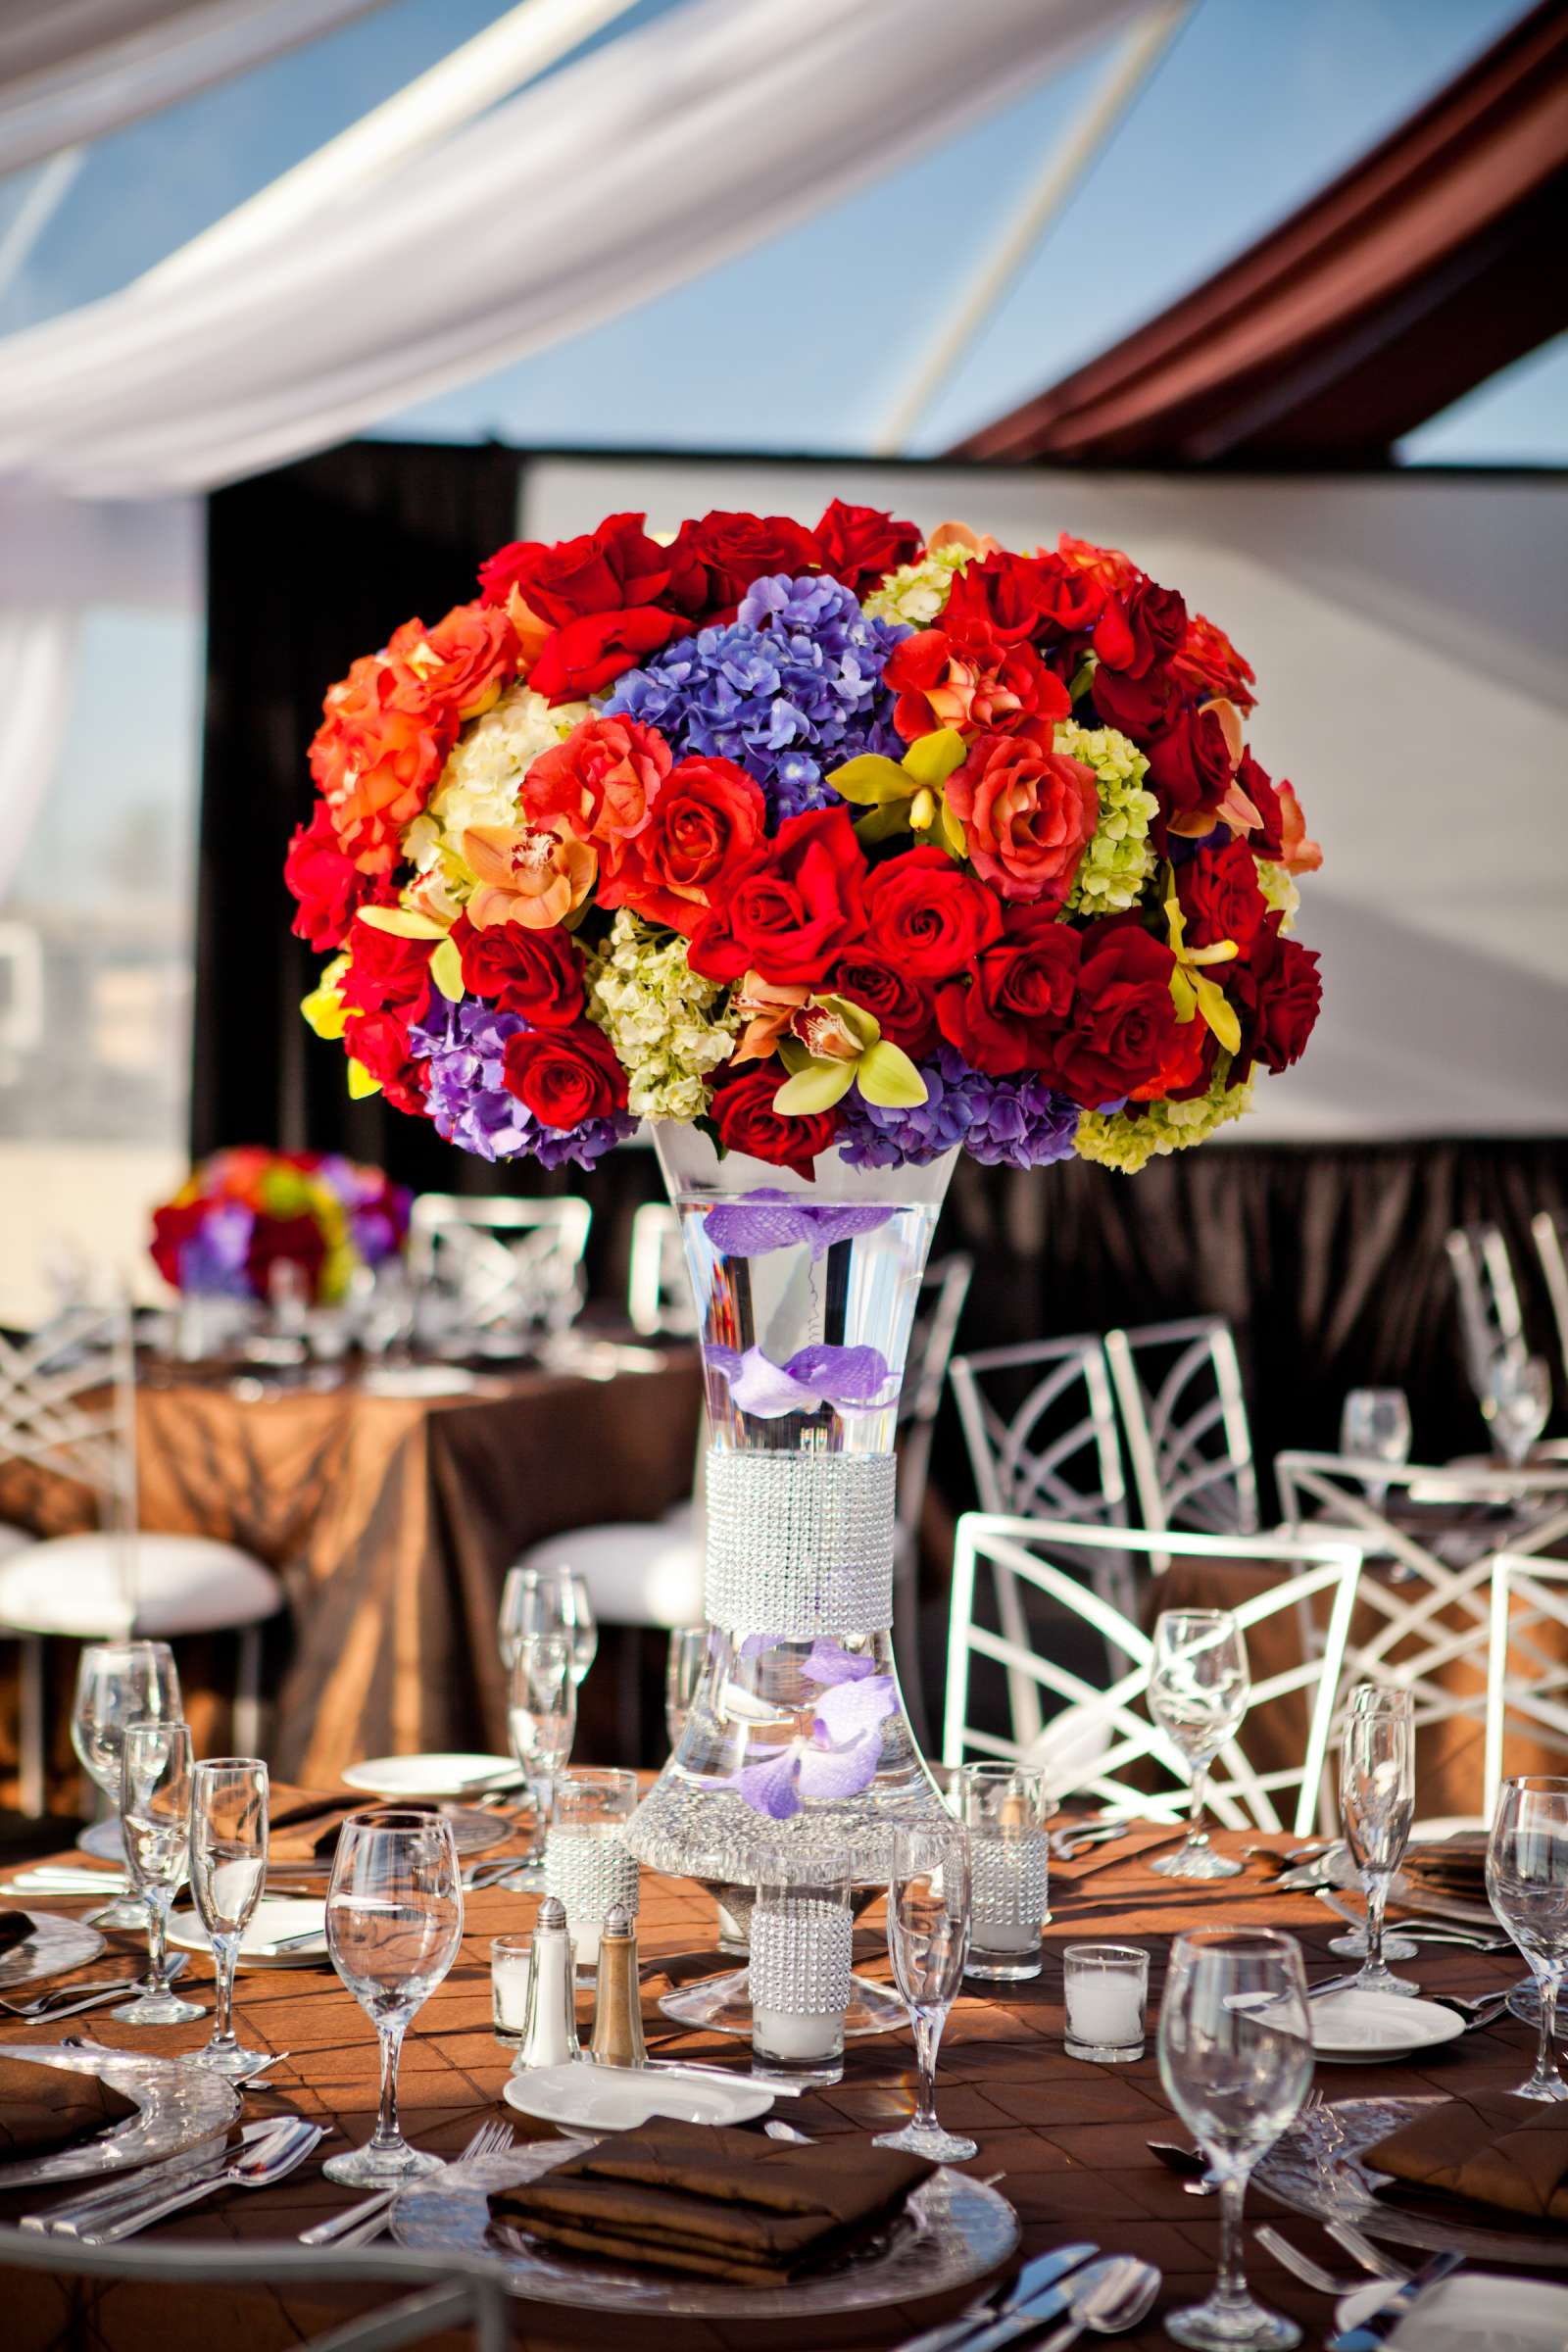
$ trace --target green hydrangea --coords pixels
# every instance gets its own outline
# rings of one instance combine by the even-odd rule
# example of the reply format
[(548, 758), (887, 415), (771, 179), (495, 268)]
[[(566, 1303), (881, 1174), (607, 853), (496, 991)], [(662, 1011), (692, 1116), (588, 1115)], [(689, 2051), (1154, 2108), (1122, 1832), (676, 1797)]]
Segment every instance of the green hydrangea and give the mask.
[(658, 933), (624, 907), (615, 913), (605, 947), (587, 961), (588, 1013), (610, 1040), (628, 1075), (629, 1109), (635, 1116), (689, 1121), (701, 1115), (707, 1105), (707, 1077), (732, 1054), (739, 1015), (716, 1008), (726, 990), (690, 971), (684, 938)]
[(903, 621), (918, 631), (932, 627), (947, 606), (955, 573), (971, 562), (971, 550), (954, 543), (926, 554), (918, 563), (905, 564), (892, 571), (872, 594), (860, 601), (867, 615), (891, 621)]
[(1294, 878), (1284, 867), (1275, 861), (1259, 858), (1255, 860), (1258, 885), (1269, 908), (1283, 913), (1282, 932), (1287, 935), (1293, 930), (1299, 904), (1299, 892)]
[(1143, 788), (1149, 760), (1128, 738), (1112, 728), (1089, 729), (1064, 719), (1054, 727), (1054, 749), (1086, 763), (1095, 773), (1100, 802), (1100, 817), (1095, 835), (1083, 854), (1065, 911), (1095, 917), (1120, 911), (1136, 904), (1155, 868), (1155, 855), (1149, 837), (1150, 822), (1159, 808), (1154, 796)]
[(1115, 1112), (1085, 1112), (1080, 1120), (1075, 1147), (1080, 1156), (1127, 1174), (1139, 1172), (1155, 1155), (1165, 1155), (1206, 1141), (1222, 1126), (1244, 1115), (1250, 1105), (1256, 1079), (1255, 1069), (1240, 1086), (1228, 1086), (1230, 1056), (1220, 1054), (1207, 1094), (1185, 1101), (1157, 1101)]

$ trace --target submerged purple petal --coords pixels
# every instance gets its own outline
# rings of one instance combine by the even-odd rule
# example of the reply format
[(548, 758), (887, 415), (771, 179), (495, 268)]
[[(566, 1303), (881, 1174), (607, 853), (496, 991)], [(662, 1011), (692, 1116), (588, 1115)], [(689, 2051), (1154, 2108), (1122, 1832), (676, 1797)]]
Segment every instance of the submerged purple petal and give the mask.
[(829, 1800), (858, 1794), (873, 1782), (881, 1758), (881, 1736), (873, 1731), (849, 1746), (833, 1748), (806, 1747), (799, 1756), (799, 1791), (804, 1798)]
[(748, 1194), (744, 1200), (719, 1204), (705, 1214), (704, 1231), (711, 1247), (721, 1253), (741, 1257), (763, 1254), (812, 1239), (809, 1215), (778, 1188), (762, 1187)]
[(788, 1820), (801, 1810), (802, 1754), (795, 1746), (771, 1753), (734, 1775), (732, 1783), (745, 1802), (754, 1810), (777, 1821)]
[(893, 1677), (879, 1676), (855, 1682), (845, 1682), (824, 1690), (817, 1702), (815, 1730), (838, 1746), (861, 1738), (897, 1710), (898, 1698)]
[(815, 1390), (836, 1406), (865, 1407), (891, 1400), (884, 1393), (889, 1387), (890, 1373), (887, 1360), (878, 1349), (868, 1347), (836, 1347), (816, 1343), (796, 1352), (783, 1368), (794, 1380)]
[(823, 1687), (861, 1681), (876, 1671), (876, 1660), (871, 1652), (853, 1653), (833, 1639), (817, 1637), (801, 1668), (803, 1679)]
[(748, 1349), (737, 1371), (729, 1374), (732, 1399), (744, 1412), (760, 1419), (779, 1419), (795, 1412), (809, 1413), (817, 1410), (822, 1400), (821, 1392), (797, 1380), (789, 1367), (775, 1366), (759, 1348)]
[(876, 1230), (891, 1219), (895, 1213), (894, 1207), (871, 1204), (812, 1204), (804, 1211), (812, 1225), (812, 1254), (817, 1255), (835, 1243)]
[(741, 1368), (743, 1359), (739, 1350), (720, 1344), (710, 1343), (704, 1346), (704, 1353), (707, 1363), (726, 1379), (733, 1380)]

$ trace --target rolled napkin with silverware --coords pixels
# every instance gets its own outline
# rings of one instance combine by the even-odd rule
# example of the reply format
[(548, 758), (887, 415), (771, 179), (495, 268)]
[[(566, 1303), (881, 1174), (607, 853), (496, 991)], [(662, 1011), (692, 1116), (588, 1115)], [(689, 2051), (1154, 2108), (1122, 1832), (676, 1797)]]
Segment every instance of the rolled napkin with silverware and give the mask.
[(1422, 2109), (1410, 2123), (1361, 2153), (1360, 2161), (1373, 2170), (1392, 2175), (1401, 2188), (1427, 2191), (1560, 2225), (1568, 2225), (1568, 2115), (1558, 2106), (1502, 2092), (1478, 2091)]
[(29, 1914), (22, 1909), (0, 1910), (0, 1955), (14, 1949), (35, 1933), (34, 1923)]
[(15, 2161), (51, 2154), (116, 2127), (137, 2113), (136, 2104), (93, 2074), (8, 2057), (0, 2057), (0, 2159)]
[(490, 2196), (491, 2217), (549, 2243), (626, 2264), (691, 2272), (756, 2286), (778, 2286), (883, 2227), (935, 2167), (926, 2160), (854, 2140), (804, 2145), (757, 2137), (738, 2129), (657, 2120), (600, 2143), (537, 2179)]

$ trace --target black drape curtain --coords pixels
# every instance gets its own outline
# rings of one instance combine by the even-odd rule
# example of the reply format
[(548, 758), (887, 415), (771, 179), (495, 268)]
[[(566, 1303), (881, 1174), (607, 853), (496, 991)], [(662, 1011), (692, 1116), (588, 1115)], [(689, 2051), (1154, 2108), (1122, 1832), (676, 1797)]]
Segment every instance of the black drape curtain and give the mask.
[[(293, 936), (281, 870), (290, 831), (311, 809), (306, 754), (325, 687), (411, 613), (432, 620), (473, 593), (477, 563), (514, 532), (520, 460), (508, 449), (359, 443), (217, 493), (210, 502), (208, 675), (201, 838), (193, 1139), (197, 1152), (243, 1141), (350, 1152), (419, 1190), (583, 1190), (597, 1210), (590, 1271), (608, 1296), (620, 1291), (629, 1208), (659, 1188), (651, 1153), (622, 1150), (592, 1174), (544, 1177), (528, 1163), (499, 1170), (446, 1147), (425, 1123), (346, 1095), (342, 1050), (314, 1040), (297, 1012), (318, 961)], [(1430, 1459), (1473, 1447), (1483, 1433), (1465, 1384), (1444, 1239), (1451, 1224), (1491, 1217), (1505, 1228), (1521, 1271), (1531, 1267), (1530, 1215), (1543, 1206), (1568, 1216), (1568, 1145), (1551, 1141), (1463, 1141), (1285, 1147), (1221, 1143), (1156, 1162), (1133, 1180), (1077, 1162), (1027, 1175), (961, 1164), (942, 1231), (948, 1246), (971, 1249), (978, 1270), (959, 1344), (968, 1347), (1218, 1311), (1238, 1328), (1261, 1461), (1283, 1446), (1332, 1445), (1347, 1388), (1387, 1382), (1410, 1392), (1418, 1453)], [(954, 1430), (944, 1427), (937, 1449), (938, 1480), (956, 1508), (970, 1499)]]

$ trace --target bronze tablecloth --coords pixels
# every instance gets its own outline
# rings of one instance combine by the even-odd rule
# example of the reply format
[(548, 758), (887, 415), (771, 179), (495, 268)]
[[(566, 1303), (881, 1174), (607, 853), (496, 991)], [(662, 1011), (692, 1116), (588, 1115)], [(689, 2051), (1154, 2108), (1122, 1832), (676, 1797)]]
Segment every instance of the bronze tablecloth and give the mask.
[[(506, 1747), (505, 1693), (494, 1635), (504, 1569), (529, 1544), (585, 1523), (657, 1518), (690, 1490), (700, 1408), (700, 1374), (692, 1351), (649, 1352), (649, 1368), (605, 1379), (532, 1371), (486, 1379), (481, 1392), (412, 1400), (368, 1395), (357, 1384), (245, 1399), (224, 1386), (186, 1381), (137, 1392), (140, 1519), (148, 1529), (220, 1537), (249, 1550), (283, 1577), (289, 1609), (268, 1640), (268, 1694), (276, 1702), (267, 1748), (279, 1774), (300, 1782), (330, 1782), (353, 1760), (385, 1752)], [(89, 1523), (80, 1491), (7, 1464), (0, 1471), (0, 1513), (53, 1535)], [(214, 1752), (234, 1672), (231, 1648), (192, 1643), (181, 1665), (199, 1751)], [(69, 1723), (72, 1659), (53, 1642), (52, 1723)], [(13, 1678), (6, 1713), (14, 1711), (15, 1648), (0, 1652), (0, 1672)], [(67, 1783), (74, 1770), (64, 1739), (56, 1766)]]
[[(1152, 2043), (1137, 2065), (1104, 2069), (1067, 2059), (1062, 2044), (1060, 1946), (1072, 1939), (1144, 1940), (1152, 1951), (1151, 2018), (1156, 2013), (1171, 1932), (1200, 1921), (1280, 1925), (1302, 1936), (1313, 1974), (1340, 1967), (1323, 1948), (1337, 1925), (1310, 1896), (1276, 1892), (1259, 1862), (1219, 1889), (1184, 1887), (1102, 1851), (1054, 1874), (1044, 1976), (1019, 1986), (965, 1987), (943, 2039), (937, 2090), (942, 2121), (978, 2138), (975, 2176), (995, 2175), (1021, 2217), (1025, 2255), (1082, 2236), (1154, 2261), (1165, 2275), (1161, 2299), (1144, 2327), (1119, 2340), (1138, 2352), (1166, 2345), (1159, 2313), (1208, 2290), (1219, 2245), (1215, 2200), (1192, 2198), (1149, 2151), (1150, 2137), (1186, 2140), (1160, 2090)], [(8, 2352), (88, 2341), (97, 2352), (203, 2352), (221, 2339), (255, 2352), (279, 2352), (386, 2291), (347, 2290), (332, 2305), (278, 2291), (91, 2284), (16, 2270), (6, 2275)], [(506, 2114), (523, 2135), (536, 2129), (498, 2105), (510, 2059), (489, 2031), (488, 1937), (528, 1926), (533, 1899), (493, 1893), (468, 1897), (467, 1931), (459, 1964), (417, 2017), (402, 2058), (403, 2125), (414, 2141), (451, 2155), (486, 2116)], [(235, 2020), (246, 2044), (290, 2052), (277, 2069), (279, 2097), (248, 2096), (247, 2114), (281, 2106), (330, 2120), (341, 2132), (319, 2154), (368, 2137), (375, 2104), (374, 2039), (367, 2019), (330, 1971), (241, 1973)], [(712, 1941), (713, 1906), (693, 1885), (645, 1875), (641, 1920), (646, 2030), (653, 2050), (745, 2063), (739, 2043), (678, 2033), (654, 2006), (667, 1967), (684, 1978)], [(1323, 2068), (1320, 2084), (1329, 2099), (1515, 2086), (1528, 2069), (1532, 2035), (1510, 2020), (1401, 2065)], [(851, 2042), (842, 2084), (787, 2103), (788, 2119), (815, 2137), (884, 2130), (909, 2112), (914, 2076), (909, 2038), (891, 2034)], [(316, 2157), (267, 2193), (229, 2192), (162, 2227), (172, 2240), (283, 2237), (345, 2208), (354, 2193), (322, 2183)], [(532, 2351), (613, 2342), (624, 2352), (669, 2346), (670, 2325), (518, 2303), (511, 2308), (515, 2340)], [(891, 2344), (962, 2304), (955, 2297), (812, 2324), (809, 2348)], [(1519, 1979), (1518, 1957), (1427, 1949), (1407, 1970), (1426, 1987), (1473, 1993)], [(680, 2352), (756, 2352), (760, 2343), (807, 2352), (798, 2328), (739, 2319), (721, 2324), (679, 2322)], [(1302, 2321), (1309, 2345), (1323, 2342), (1331, 2304), (1273, 2266), (1248, 2233), (1248, 2269), (1259, 2292)], [(90, 2022), (105, 2041), (172, 2053), (200, 2046), (209, 2025), (137, 2034), (97, 2014)], [(1278, 2214), (1256, 2190), (1249, 2208), (1337, 2272), (1349, 2266), (1313, 2222)], [(879, 1910), (857, 1940), (868, 1957), (880, 1950)], [(210, 1969), (195, 1961), (184, 1985), (205, 1999)], [(29, 2199), (0, 2197), (0, 2221), (14, 2223)], [(35, 2026), (4, 2037), (36, 2044), (59, 2036)], [(1256, 1839), (1220, 1838), (1232, 1851)]]

